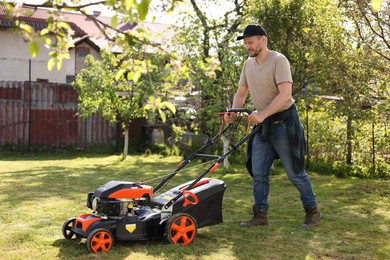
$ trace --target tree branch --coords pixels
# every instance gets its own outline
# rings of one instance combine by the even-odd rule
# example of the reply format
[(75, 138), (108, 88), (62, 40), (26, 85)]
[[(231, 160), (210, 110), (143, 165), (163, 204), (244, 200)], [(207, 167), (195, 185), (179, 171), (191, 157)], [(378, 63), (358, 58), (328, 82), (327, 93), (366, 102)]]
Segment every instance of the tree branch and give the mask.
[(53, 1), (47, 1), (41, 4), (35, 4), (23, 3), (23, 6), (27, 7), (40, 8), (38, 7), (47, 8), (52, 8), (59, 9), (63, 8), (75, 10), (79, 10), (84, 8), (86, 7), (93, 6), (101, 4), (103, 4), (107, 1), (102, 1), (89, 3), (80, 5), (73, 5), (75, 6), (68, 5), (65, 3), (61, 5), (59, 5), (53, 4)]

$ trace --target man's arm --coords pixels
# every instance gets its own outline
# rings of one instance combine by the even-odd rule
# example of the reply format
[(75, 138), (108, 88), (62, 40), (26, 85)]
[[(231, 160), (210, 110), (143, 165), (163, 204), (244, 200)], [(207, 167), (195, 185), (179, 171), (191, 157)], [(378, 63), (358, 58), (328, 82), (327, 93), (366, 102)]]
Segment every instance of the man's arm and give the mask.
[(237, 91), (233, 100), (233, 103), (232, 108), (241, 108), (245, 101), (248, 93), (248, 87), (243, 86), (239, 86), (238, 90)]
[(283, 107), (286, 102), (291, 99), (292, 95), (292, 83), (290, 82), (283, 82), (278, 85), (279, 93), (271, 103), (264, 110), (260, 111), (256, 111), (251, 114), (248, 118), (252, 123), (257, 124), (261, 123), (262, 122), (268, 117), (276, 113)]
[[(245, 101), (247, 97), (248, 93), (248, 87), (243, 86), (239, 86), (233, 100), (233, 103), (232, 108), (241, 108)], [(224, 114), (224, 118), (227, 123), (231, 123), (234, 119), (236, 114), (234, 113)]]

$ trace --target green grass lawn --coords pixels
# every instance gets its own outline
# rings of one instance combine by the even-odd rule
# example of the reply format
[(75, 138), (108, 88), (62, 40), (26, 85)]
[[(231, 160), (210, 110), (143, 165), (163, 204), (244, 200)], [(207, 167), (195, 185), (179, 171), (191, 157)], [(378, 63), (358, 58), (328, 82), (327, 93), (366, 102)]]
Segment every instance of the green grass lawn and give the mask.
[[(227, 175), (221, 168), (206, 176), (223, 180), (227, 184), (223, 205), (224, 223), (200, 229), (194, 242), (187, 246), (172, 245), (164, 241), (132, 242), (119, 242), (114, 244), (110, 251), (99, 255), (89, 254), (84, 240), (78, 241), (65, 240), (61, 232), (62, 223), (70, 217), (92, 212), (85, 205), (87, 193), (111, 180), (146, 181), (154, 187), (160, 181), (159, 177), (169, 174), (182, 159), (178, 157), (167, 157), (138, 155), (128, 157), (125, 161), (121, 161), (119, 156), (89, 155), (40, 155), (29, 157), (6, 154), (0, 154), (0, 241), (1, 259), (196, 259), (372, 259), (390, 259), (390, 182), (381, 180), (353, 179), (319, 175), (313, 172), (309, 173), (316, 193), (322, 215), (322, 220), (317, 228), (300, 228), (304, 215), (298, 193), (280, 169), (275, 169), (275, 173), (271, 178), (269, 226), (265, 227), (243, 228), (239, 227), (240, 222), (250, 218), (252, 202), (251, 181), (243, 166), (235, 166), (236, 172)], [(167, 189), (193, 179), (211, 164), (199, 165), (194, 164), (178, 174), (169, 184)]]

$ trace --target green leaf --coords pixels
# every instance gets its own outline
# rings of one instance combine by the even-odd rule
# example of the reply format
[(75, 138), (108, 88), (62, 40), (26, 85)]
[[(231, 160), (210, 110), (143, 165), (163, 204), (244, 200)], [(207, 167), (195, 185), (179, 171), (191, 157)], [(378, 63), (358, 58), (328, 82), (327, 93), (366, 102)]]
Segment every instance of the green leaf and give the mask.
[(70, 54), (69, 53), (65, 53), (62, 55), (64, 59), (70, 59)]
[(133, 5), (133, 1), (131, 0), (125, 0), (124, 3), (126, 10), (130, 10)]
[(21, 24), (20, 27), (22, 29), (28, 33), (30, 34), (34, 32), (34, 29), (30, 26), (26, 24)]
[(115, 78), (116, 79), (114, 80), (119, 81), (119, 79), (123, 77), (123, 76), (126, 71), (125, 69), (121, 69), (116, 73)]
[(48, 62), (48, 70), (51, 71), (54, 67), (56, 63), (56, 62), (55, 58), (51, 58)]
[(118, 23), (118, 19), (117, 15), (114, 15), (111, 19), (111, 25), (113, 28), (117, 28)]
[(61, 59), (57, 61), (57, 69), (58, 71), (61, 70), (62, 64), (62, 59)]
[(40, 31), (40, 35), (45, 35), (49, 33), (49, 29), (47, 28), (45, 28)]
[(44, 37), (43, 40), (46, 45), (50, 45), (51, 43), (51, 39), (48, 37)]
[(164, 101), (163, 103), (162, 101), (162, 106), (163, 106), (167, 107), (174, 115), (176, 112), (176, 108), (174, 104), (170, 102), (166, 101)]
[(150, 0), (142, 0), (141, 3), (137, 4), (137, 10), (139, 15), (139, 19), (142, 21), (144, 21), (148, 13), (149, 6), (150, 2)]
[(35, 58), (37, 55), (39, 51), (40, 47), (38, 43), (34, 41), (32, 42), (30, 42), (29, 45), (29, 50), (33, 58)]
[(127, 75), (127, 80), (132, 80), (134, 75), (134, 72), (128, 72)]
[(152, 109), (152, 105), (150, 104), (146, 104), (144, 107), (145, 110), (149, 110)]
[(69, 30), (71, 29), (70, 25), (68, 23), (64, 22), (59, 22), (58, 25), (58, 27), (63, 28)]
[(158, 109), (159, 114), (162, 121), (164, 124), (166, 121), (166, 116), (164, 112), (160, 109)]
[(371, 2), (372, 6), (372, 9), (376, 12), (378, 12), (382, 4), (382, 1), (384, 0), (372, 0)]
[(134, 83), (137, 83), (139, 79), (140, 78), (142, 73), (140, 72), (142, 71), (136, 71), (133, 76), (133, 79), (132, 79)]
[(52, 52), (49, 52), (49, 56), (52, 56), (50, 57), (56, 58), (58, 55), (58, 53), (54, 51), (50, 51)]

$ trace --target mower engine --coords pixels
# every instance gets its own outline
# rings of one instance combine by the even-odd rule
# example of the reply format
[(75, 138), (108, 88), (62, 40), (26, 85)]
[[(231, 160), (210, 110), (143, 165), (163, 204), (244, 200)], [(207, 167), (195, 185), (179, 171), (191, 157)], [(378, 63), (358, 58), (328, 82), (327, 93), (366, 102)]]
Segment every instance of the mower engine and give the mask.
[(94, 215), (105, 217), (117, 217), (130, 216), (134, 215), (134, 209), (150, 204), (150, 199), (153, 192), (153, 187), (151, 186), (138, 184), (134, 182), (114, 181), (110, 181), (93, 192), (89, 193), (87, 199), (87, 206), (94, 211)]

